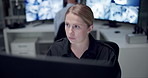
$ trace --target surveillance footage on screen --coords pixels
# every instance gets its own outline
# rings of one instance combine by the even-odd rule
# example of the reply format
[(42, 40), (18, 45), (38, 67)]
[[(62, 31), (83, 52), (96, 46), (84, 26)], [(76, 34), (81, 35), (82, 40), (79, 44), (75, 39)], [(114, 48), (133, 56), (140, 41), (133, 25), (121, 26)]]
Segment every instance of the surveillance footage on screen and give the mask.
[(54, 18), (56, 13), (63, 8), (63, 0), (25, 0), (26, 10), (26, 21), (30, 21), (41, 20), (53, 19)]
[(95, 19), (110, 20), (112, 21), (125, 22), (136, 24), (138, 21), (139, 4), (140, 0), (87, 0), (86, 3), (86, 5), (90, 6), (94, 14)]

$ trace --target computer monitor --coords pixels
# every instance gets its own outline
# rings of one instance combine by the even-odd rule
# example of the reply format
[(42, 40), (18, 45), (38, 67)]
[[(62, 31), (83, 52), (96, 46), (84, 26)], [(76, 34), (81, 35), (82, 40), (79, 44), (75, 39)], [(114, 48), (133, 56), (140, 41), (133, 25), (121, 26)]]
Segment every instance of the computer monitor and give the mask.
[(40, 57), (36, 58), (26, 57), (28, 58), (24, 57), (14, 56), (10, 55), (0, 54), (0, 78), (115, 78), (114, 75), (114, 70), (112, 65), (107, 65), (103, 63), (98, 61), (98, 63), (94, 63), (94, 61), (86, 60), (82, 60), (66, 58), (58, 57)]
[(45, 20), (54, 19), (56, 13), (63, 8), (63, 0), (25, 0), (25, 6), (26, 8), (25, 9), (26, 21), (29, 22), (40, 20)]
[(104, 20), (116, 22), (128, 23), (132, 24), (136, 24), (138, 23), (139, 15), (140, 4), (140, 0), (86, 0), (86, 5), (88, 5), (92, 10), (94, 14), (94, 17), (95, 19)]

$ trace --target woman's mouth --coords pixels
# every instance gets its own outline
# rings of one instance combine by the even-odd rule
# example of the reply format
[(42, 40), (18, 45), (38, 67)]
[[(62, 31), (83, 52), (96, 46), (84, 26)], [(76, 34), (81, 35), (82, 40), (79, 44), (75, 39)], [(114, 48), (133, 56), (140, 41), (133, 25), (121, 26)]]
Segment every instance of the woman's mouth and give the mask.
[(72, 37), (68, 37), (70, 40), (74, 40), (76, 38)]

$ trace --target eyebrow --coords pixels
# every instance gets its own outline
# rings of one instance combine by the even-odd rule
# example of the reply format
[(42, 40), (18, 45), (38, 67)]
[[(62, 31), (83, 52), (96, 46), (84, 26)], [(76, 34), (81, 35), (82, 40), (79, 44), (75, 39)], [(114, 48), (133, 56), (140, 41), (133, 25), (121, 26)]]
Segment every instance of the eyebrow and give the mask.
[[(87, 27), (87, 24), (84, 24), (76, 23), (72, 25), (76, 25), (85, 26), (86, 25)], [(65, 21), (65, 25), (67, 22), (67, 24), (71, 24), (69, 22)]]

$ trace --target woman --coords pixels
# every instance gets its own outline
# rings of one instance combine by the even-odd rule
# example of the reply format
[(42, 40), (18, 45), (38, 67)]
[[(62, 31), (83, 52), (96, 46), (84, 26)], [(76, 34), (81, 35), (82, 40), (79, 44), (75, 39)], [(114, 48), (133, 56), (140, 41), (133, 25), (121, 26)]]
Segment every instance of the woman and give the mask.
[(100, 60), (104, 60), (111, 64), (115, 62), (116, 55), (114, 54), (114, 50), (110, 47), (109, 46), (104, 44), (104, 43), (97, 42), (90, 34), (93, 28), (93, 21), (94, 19), (93, 14), (91, 10), (88, 6), (81, 4), (77, 4), (68, 9), (68, 10), (65, 16), (65, 29), (67, 38), (64, 38), (57, 41), (51, 46), (48, 52), (48, 55), (51, 56), (58, 56), (67, 57), (71, 57), (79, 59), (87, 59)]
[(81, 4), (77, 4), (69, 8), (65, 16), (65, 29), (67, 38), (63, 38), (61, 39), (56, 41), (50, 48), (47, 55), (50, 56), (57, 56), (66, 57), (70, 57), (78, 59), (92, 59), (91, 61), (101, 64), (103, 63), (104, 64), (111, 65), (115, 67), (115, 69), (114, 73), (115, 77), (113, 78), (121, 78), (121, 73), (117, 58), (117, 57), (114, 53), (114, 49), (111, 48), (111, 47), (100, 41), (95, 40), (91, 35), (90, 32), (92, 31), (93, 27), (93, 21), (94, 19), (92, 11), (88, 6)]

